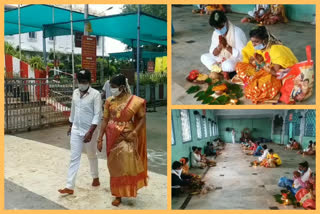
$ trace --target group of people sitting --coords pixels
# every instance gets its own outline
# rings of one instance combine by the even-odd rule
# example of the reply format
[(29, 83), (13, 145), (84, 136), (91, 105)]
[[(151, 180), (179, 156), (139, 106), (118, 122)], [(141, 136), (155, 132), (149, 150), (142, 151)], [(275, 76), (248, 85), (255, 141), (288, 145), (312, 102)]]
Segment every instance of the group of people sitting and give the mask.
[(272, 5), (264, 4), (256, 4), (255, 8), (253, 10), (248, 12), (249, 17), (246, 17), (241, 20), (241, 22), (259, 23), (262, 24), (267, 25), (279, 23), (286, 23), (289, 21), (288, 20), (285, 13), (285, 8), (283, 5), (279, 4), (270, 4)]
[(303, 149), (302, 149), (301, 145), (295, 140), (296, 139), (290, 138), (288, 143), (285, 148), (287, 150), (298, 150), (297, 154), (307, 155), (311, 156), (315, 155), (316, 151), (316, 142), (311, 140), (310, 140), (307, 148)]
[(278, 183), (278, 186), (287, 189), (281, 191), (283, 196), (283, 200), (288, 200), (289, 196), (288, 195), (294, 196), (298, 203), (299, 203), (306, 209), (315, 209), (316, 207), (315, 203), (316, 199), (316, 174), (312, 172), (307, 161), (306, 161), (299, 163), (299, 165), (298, 170), (297, 170), (293, 172), (293, 177), (294, 178), (290, 179), (286, 177), (281, 177)]
[(280, 156), (276, 153), (275, 153), (273, 149), (268, 149), (267, 145), (261, 145), (260, 142), (253, 142), (253, 141), (249, 139), (245, 139), (245, 141), (241, 143), (242, 150), (248, 155), (258, 156), (258, 160), (251, 162), (251, 165), (258, 166), (263, 166), (267, 168), (274, 168), (280, 166), (282, 163)]
[(279, 100), (279, 95), (282, 84), (281, 80), (288, 72), (292, 66), (299, 62), (293, 52), (278, 39), (264, 26), (259, 25), (252, 28), (249, 33), (249, 42), (246, 36), (242, 29), (234, 25), (227, 17), (223, 11), (216, 10), (210, 15), (209, 23), (214, 29), (211, 40), (211, 44), (208, 53), (201, 55), (201, 61), (207, 68), (210, 72), (220, 72), (225, 80), (229, 80), (233, 83), (243, 85), (245, 97), (255, 103), (262, 103), (268, 100)]
[[(183, 157), (178, 161), (174, 161), (172, 165), (172, 196), (179, 196), (182, 192), (197, 194), (201, 193), (205, 193), (208, 191), (213, 190), (213, 185), (207, 184), (203, 180), (200, 175), (194, 174), (189, 172), (189, 158)], [(197, 168), (203, 169), (206, 167), (211, 167), (216, 166), (216, 161), (206, 157), (211, 156), (215, 157), (221, 154), (222, 150), (224, 149), (225, 143), (219, 138), (215, 140), (215, 146), (213, 143), (207, 142), (207, 146), (205, 148), (205, 152), (206, 153), (202, 154), (202, 148), (194, 146), (193, 145), (191, 155), (190, 153), (191, 159), (191, 168)]]

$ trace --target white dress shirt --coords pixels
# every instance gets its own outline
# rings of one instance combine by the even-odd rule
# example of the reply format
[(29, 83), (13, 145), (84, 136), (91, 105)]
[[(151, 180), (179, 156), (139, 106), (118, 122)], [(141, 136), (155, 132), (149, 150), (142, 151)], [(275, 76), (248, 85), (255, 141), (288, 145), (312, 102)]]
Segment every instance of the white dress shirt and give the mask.
[(73, 94), (72, 101), (71, 113), (69, 119), (70, 122), (73, 123), (72, 128), (72, 132), (81, 136), (84, 136), (89, 130), (92, 124), (93, 125), (98, 125), (101, 119), (101, 96), (99, 92), (95, 89), (94, 89), (90, 87), (89, 88), (86, 94), (81, 98), (80, 97), (80, 90), (76, 89)]

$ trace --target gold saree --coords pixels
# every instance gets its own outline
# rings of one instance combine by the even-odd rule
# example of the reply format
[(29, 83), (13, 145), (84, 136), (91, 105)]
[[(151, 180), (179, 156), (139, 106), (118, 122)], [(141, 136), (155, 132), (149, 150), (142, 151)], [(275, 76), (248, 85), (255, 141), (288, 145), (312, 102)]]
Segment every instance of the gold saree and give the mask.
[(105, 106), (104, 117), (108, 119), (108, 124), (105, 131), (107, 138), (107, 159), (110, 176), (110, 187), (112, 195), (118, 197), (137, 197), (137, 190), (147, 185), (147, 159), (146, 136), (146, 124), (143, 125), (137, 134), (137, 137), (131, 142), (126, 140), (125, 136), (131, 133), (135, 128), (140, 118), (144, 117), (146, 113), (146, 104), (145, 100), (139, 97), (133, 95), (123, 102), (117, 102), (111, 98), (106, 101)]

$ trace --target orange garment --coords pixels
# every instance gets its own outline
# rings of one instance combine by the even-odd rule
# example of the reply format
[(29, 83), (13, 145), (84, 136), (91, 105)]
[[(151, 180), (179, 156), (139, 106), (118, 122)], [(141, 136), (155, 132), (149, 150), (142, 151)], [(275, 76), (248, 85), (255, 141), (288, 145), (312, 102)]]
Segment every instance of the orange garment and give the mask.
[(127, 141), (125, 137), (135, 129), (139, 120), (145, 117), (146, 111), (146, 103), (144, 99), (133, 95), (130, 95), (127, 99), (121, 102), (118, 102), (112, 98), (107, 99), (105, 106), (104, 117), (108, 119), (108, 124), (105, 130), (107, 137), (107, 153), (108, 167), (110, 175), (110, 187), (112, 195), (118, 197), (137, 197), (137, 190), (147, 185), (147, 158), (146, 135), (146, 125), (144, 124), (142, 128), (138, 131), (137, 136), (133, 142)]
[(225, 12), (225, 9), (222, 4), (212, 4), (214, 5), (210, 5), (206, 6), (206, 10), (211, 12), (216, 11), (216, 10)]

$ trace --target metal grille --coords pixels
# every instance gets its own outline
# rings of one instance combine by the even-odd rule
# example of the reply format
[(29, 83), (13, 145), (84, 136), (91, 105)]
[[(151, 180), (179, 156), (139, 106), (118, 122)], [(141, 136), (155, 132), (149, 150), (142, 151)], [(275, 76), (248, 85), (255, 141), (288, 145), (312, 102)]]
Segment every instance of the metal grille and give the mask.
[(73, 90), (72, 89), (72, 81), (66, 81), (63, 83), (59, 81), (44, 79), (24, 79), (5, 79), (5, 129), (6, 133), (9, 133), (17, 131), (29, 130), (46, 126), (58, 123), (67, 122), (69, 117), (72, 97)]
[(315, 110), (308, 110), (305, 116), (305, 136), (311, 137), (315, 137), (316, 118), (316, 115)]

